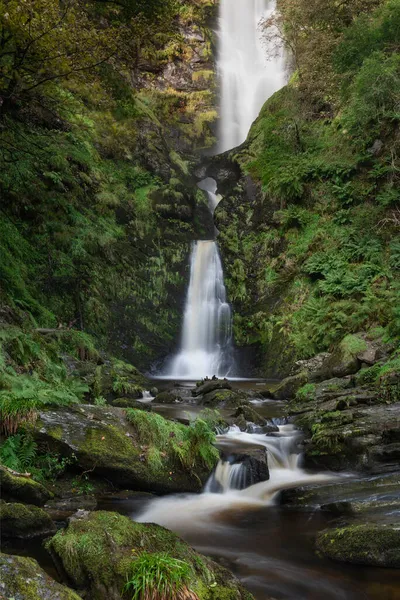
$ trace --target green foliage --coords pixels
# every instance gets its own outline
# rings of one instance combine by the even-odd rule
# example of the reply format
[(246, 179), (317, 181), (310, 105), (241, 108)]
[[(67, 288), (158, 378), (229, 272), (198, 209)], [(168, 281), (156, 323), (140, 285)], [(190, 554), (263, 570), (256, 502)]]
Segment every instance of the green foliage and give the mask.
[(178, 466), (191, 471), (195, 463), (199, 463), (208, 469), (212, 468), (218, 459), (219, 454), (214, 446), (215, 436), (212, 426), (203, 419), (197, 419), (188, 426), (166, 420), (160, 415), (130, 408), (127, 412), (127, 418), (134, 428), (140, 444), (147, 447), (146, 460), (151, 463), (155, 471), (162, 466), (162, 459), (167, 457)]
[(125, 586), (123, 591), (132, 593), (132, 600), (146, 600), (151, 597), (154, 600), (178, 600), (194, 596), (189, 594), (187, 587), (192, 575), (192, 570), (190, 565), (186, 562), (172, 557), (166, 553), (149, 553), (143, 552), (137, 558), (132, 561)]
[(34, 479), (40, 482), (53, 481), (64, 472), (68, 465), (74, 463), (74, 457), (61, 457), (57, 454), (46, 451), (41, 451), (33, 439), (28, 434), (22, 433), (18, 433), (7, 438), (0, 446), (0, 463), (11, 469), (21, 473), (27, 472), (31, 473)]
[(306, 384), (300, 388), (296, 393), (296, 399), (301, 402), (306, 402), (315, 399), (316, 385), (314, 384)]

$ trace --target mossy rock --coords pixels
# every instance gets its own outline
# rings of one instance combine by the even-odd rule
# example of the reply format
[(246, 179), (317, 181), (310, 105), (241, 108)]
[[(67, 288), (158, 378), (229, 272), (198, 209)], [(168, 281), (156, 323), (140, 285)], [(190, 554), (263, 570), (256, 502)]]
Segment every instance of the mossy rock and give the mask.
[(182, 400), (179, 395), (169, 392), (162, 392), (158, 394), (157, 395), (154, 400), (155, 403), (164, 404), (173, 404), (177, 402), (181, 402)]
[(29, 538), (47, 535), (54, 533), (56, 529), (55, 525), (49, 515), (43, 510), (37, 506), (14, 503), (0, 502), (0, 523), (2, 536), (9, 538)]
[(112, 406), (120, 408), (134, 408), (139, 410), (143, 410), (149, 413), (152, 409), (151, 405), (147, 403), (143, 403), (138, 400), (133, 399), (129, 398), (119, 398), (112, 401), (111, 404)]
[(53, 497), (53, 494), (42, 485), (30, 478), (15, 475), (0, 465), (0, 486), (1, 496), (4, 500), (15, 501), (19, 501), (38, 506), (44, 505), (49, 499)]
[(242, 588), (234, 576), (228, 571), (207, 558), (197, 553), (175, 534), (164, 528), (154, 524), (139, 523), (113, 512), (99, 511), (71, 521), (67, 529), (59, 532), (45, 545), (56, 562), (60, 564), (78, 590), (88, 592), (90, 600), (122, 600), (122, 590), (132, 563), (140, 553), (166, 553), (176, 559), (184, 561), (191, 567), (191, 578), (188, 586), (202, 600), (251, 600), (252, 596)]
[(35, 559), (0, 553), (0, 562), (1, 598), (20, 600), (82, 600), (79, 595), (65, 586), (60, 584), (47, 575)]
[[(103, 477), (118, 487), (143, 491), (163, 493), (170, 492), (200, 492), (214, 465), (209, 468), (204, 465), (200, 456), (196, 457), (190, 469), (185, 469), (172, 457), (167, 448), (157, 448), (159, 462), (149, 460), (149, 455), (143, 445), (138, 431), (126, 417), (129, 412), (143, 415), (142, 428), (151, 434), (155, 426), (154, 421), (161, 418), (164, 428), (171, 430), (172, 434), (176, 424), (159, 416), (136, 409), (124, 409), (108, 406), (78, 405), (80, 406), (41, 411), (38, 419), (33, 428), (33, 434), (38, 442), (45, 442), (51, 450), (57, 452), (63, 456), (74, 456), (74, 465), (83, 470), (91, 470), (94, 476)], [(157, 445), (157, 435), (153, 435)]]
[(302, 388), (308, 381), (309, 377), (308, 372), (304, 371), (295, 375), (285, 378), (274, 391), (274, 398), (278, 400), (284, 400), (294, 398), (299, 389)]
[(244, 405), (239, 407), (234, 414), (234, 418), (239, 418), (243, 416), (246, 422), (251, 422), (258, 426), (264, 426), (266, 423), (266, 419), (264, 418), (255, 410), (252, 407)]
[(345, 527), (326, 530), (318, 534), (316, 542), (317, 550), (322, 554), (334, 560), (348, 563), (383, 567), (400, 568), (400, 528), (398, 524), (386, 525), (377, 525), (360, 524)]
[(192, 395), (196, 397), (202, 395), (204, 395), (216, 390), (225, 389), (231, 390), (232, 387), (229, 381), (225, 379), (213, 379), (209, 380), (205, 379), (197, 383), (195, 388), (192, 391)]
[(235, 409), (249, 404), (249, 400), (245, 393), (237, 390), (221, 389), (217, 389), (206, 394), (200, 399), (200, 403), (207, 407), (216, 408), (230, 408)]

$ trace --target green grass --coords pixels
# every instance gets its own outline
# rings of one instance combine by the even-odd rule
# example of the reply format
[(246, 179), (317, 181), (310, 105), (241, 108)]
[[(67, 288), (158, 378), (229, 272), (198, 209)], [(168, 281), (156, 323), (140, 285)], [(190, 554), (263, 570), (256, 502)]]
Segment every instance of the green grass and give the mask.
[(187, 599), (194, 600), (197, 596), (188, 590), (187, 586), (193, 573), (190, 565), (186, 562), (172, 557), (166, 553), (142, 553), (137, 558), (132, 561), (129, 573), (127, 577), (127, 582), (124, 587), (124, 592), (129, 592), (132, 600), (183, 600)]
[(156, 471), (163, 466), (163, 458), (167, 457), (178, 466), (190, 471), (196, 465), (200, 465), (210, 470), (218, 460), (219, 454), (213, 444), (215, 437), (212, 426), (203, 419), (198, 419), (187, 426), (167, 420), (155, 413), (149, 413), (131, 408), (127, 413), (127, 418), (134, 428), (140, 445), (146, 448), (146, 459)]

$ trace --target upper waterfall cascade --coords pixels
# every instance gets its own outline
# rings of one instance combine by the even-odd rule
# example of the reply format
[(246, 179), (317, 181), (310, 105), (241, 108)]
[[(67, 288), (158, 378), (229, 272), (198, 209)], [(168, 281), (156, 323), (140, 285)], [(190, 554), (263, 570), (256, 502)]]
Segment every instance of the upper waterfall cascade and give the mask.
[[(275, 1), (263, 0), (221, 0), (219, 19), (219, 48), (217, 68), (220, 81), (221, 93), (219, 142), (221, 152), (232, 148), (243, 142), (262, 105), (273, 92), (283, 85), (283, 59), (277, 58), (268, 62), (258, 26), (261, 19), (268, 16), (275, 8)], [(224, 377), (237, 375), (235, 371), (232, 335), (232, 321), (231, 308), (227, 301), (221, 261), (216, 240), (194, 242), (190, 262), (190, 279), (184, 314), (181, 344), (178, 354), (171, 359), (164, 375), (178, 379), (196, 380), (208, 376)], [(221, 198), (217, 193), (217, 183), (209, 176), (197, 185), (208, 194), (209, 208), (212, 215)]]
[(274, 93), (284, 85), (285, 72), (283, 56), (275, 56), (267, 60), (266, 51), (259, 28), (260, 19), (266, 18), (274, 11), (276, 3), (270, 0), (221, 0), (219, 26), (219, 50), (217, 64), (217, 69), (220, 81), (221, 91), (219, 140), (219, 153), (233, 148), (244, 142), (253, 123), (265, 101)]

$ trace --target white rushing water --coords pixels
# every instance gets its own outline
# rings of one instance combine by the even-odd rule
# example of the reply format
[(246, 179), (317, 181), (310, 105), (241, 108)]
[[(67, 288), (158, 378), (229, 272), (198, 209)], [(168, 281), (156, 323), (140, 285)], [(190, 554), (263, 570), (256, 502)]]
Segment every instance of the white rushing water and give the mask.
[(266, 49), (262, 42), (262, 37), (259, 27), (260, 20), (269, 16), (275, 8), (275, 1), (263, 0), (221, 0), (220, 5), (219, 34), (219, 49), (217, 65), (221, 90), (219, 146), (219, 152), (223, 152), (239, 145), (245, 141), (252, 123), (256, 119), (261, 108), (267, 99), (285, 84), (285, 64), (282, 56), (276, 56), (267, 61)]
[(170, 376), (174, 378), (194, 380), (207, 376), (226, 377), (232, 369), (231, 310), (226, 298), (222, 266), (216, 241), (196, 241), (192, 249), (190, 271), (190, 280), (184, 316), (181, 347), (179, 354), (173, 358), (170, 369)]
[[(279, 426), (279, 432), (272, 435), (244, 433), (234, 426), (225, 434), (217, 436), (218, 445), (235, 445), (235, 450), (239, 453), (250, 446), (264, 447), (266, 451), (270, 477), (269, 480), (256, 483), (244, 489), (239, 489), (244, 478), (243, 467), (239, 464), (230, 464), (226, 460), (220, 462), (202, 494), (179, 495), (157, 499), (151, 502), (135, 520), (142, 522), (153, 522), (182, 533), (187, 533), (210, 526), (210, 521), (219, 522), (224, 511), (256, 509), (275, 504), (280, 490), (303, 485), (333, 481), (340, 478), (336, 475), (308, 473), (299, 466), (300, 456), (298, 445), (300, 434), (292, 425)], [(221, 488), (220, 493), (213, 493), (213, 480), (217, 480)]]

